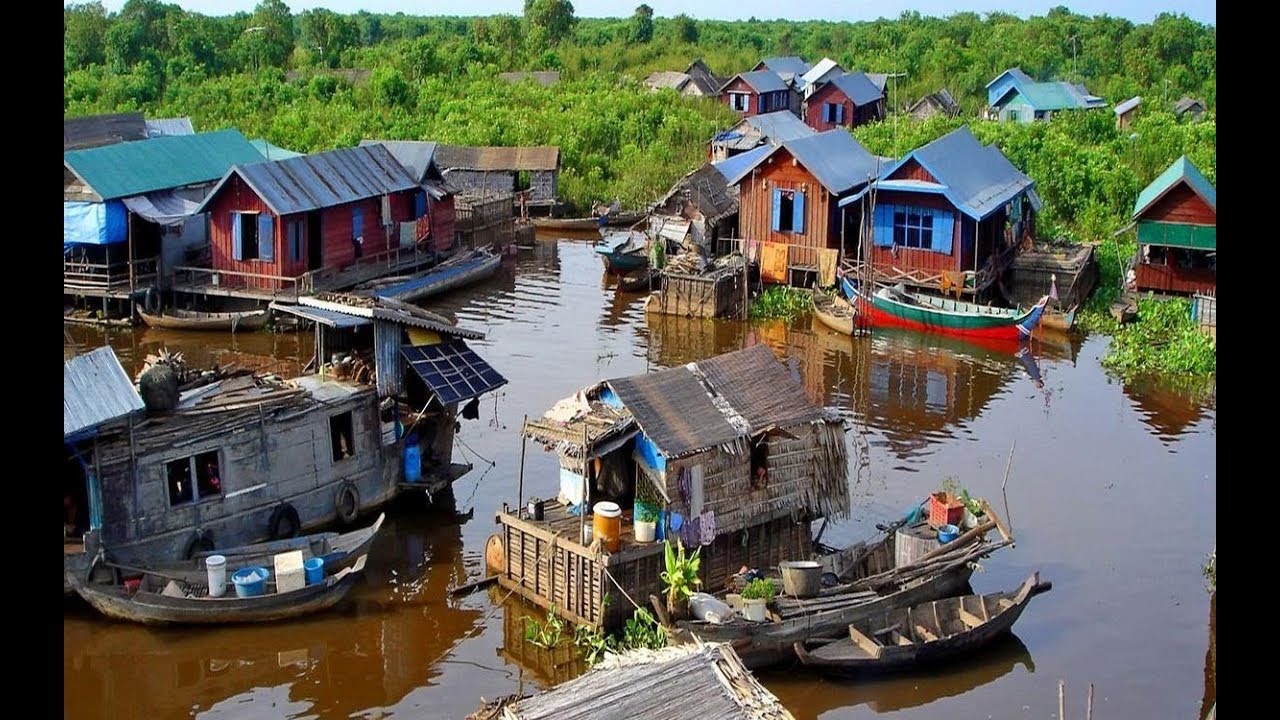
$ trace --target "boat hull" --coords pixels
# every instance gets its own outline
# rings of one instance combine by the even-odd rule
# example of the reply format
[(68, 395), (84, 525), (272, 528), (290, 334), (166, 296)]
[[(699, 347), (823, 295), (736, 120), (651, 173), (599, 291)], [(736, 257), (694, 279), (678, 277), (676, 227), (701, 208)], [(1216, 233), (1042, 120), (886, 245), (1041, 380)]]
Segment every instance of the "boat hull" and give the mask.
[(837, 332), (847, 335), (853, 335), (856, 319), (856, 313), (854, 306), (841, 297), (830, 297), (819, 291), (815, 291), (813, 297), (814, 313), (820, 323)]
[(1030, 310), (1017, 314), (1003, 315), (950, 311), (919, 304), (909, 304), (886, 297), (879, 292), (868, 295), (856, 289), (847, 278), (842, 278), (841, 287), (847, 297), (856, 298), (858, 311), (866, 314), (872, 325), (884, 327), (899, 327), (918, 331), (995, 340), (1014, 341), (1029, 338), (1039, 323), (1046, 303), (1044, 299)]
[(475, 255), (456, 262), (445, 262), (428, 271), (396, 285), (375, 290), (374, 295), (406, 302), (410, 302), (437, 295), (480, 281), (495, 274), (501, 265), (502, 257), (496, 254), (477, 251)]
[[(599, 217), (563, 218), (540, 218), (533, 218), (534, 227), (540, 229), (553, 229), (587, 231), (593, 230), (602, 226)], [(602, 225), (611, 227), (629, 226), (644, 216), (638, 213), (624, 213), (622, 214), (608, 216)]]
[(267, 323), (267, 310), (258, 311), (225, 313), (201, 313), (179, 314), (163, 313), (151, 314), (139, 309), (138, 313), (144, 323), (149, 327), (160, 329), (211, 331), (227, 331), (254, 330), (262, 328)]

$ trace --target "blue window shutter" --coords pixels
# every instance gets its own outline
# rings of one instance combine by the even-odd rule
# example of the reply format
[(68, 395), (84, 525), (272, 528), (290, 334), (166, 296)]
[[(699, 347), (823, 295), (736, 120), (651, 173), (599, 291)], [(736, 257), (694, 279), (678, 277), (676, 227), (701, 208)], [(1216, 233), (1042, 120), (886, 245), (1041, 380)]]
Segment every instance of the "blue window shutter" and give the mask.
[(414, 215), (415, 219), (423, 217), (426, 213), (426, 195), (424, 191), (420, 191), (415, 194), (415, 208)]
[(836, 124), (843, 124), (844, 120), (844, 116), (843, 112), (844, 108), (844, 104), (839, 102), (836, 106), (835, 119)]
[(881, 247), (891, 247), (893, 240), (893, 217), (895, 206), (886, 204), (877, 204), (875, 208), (873, 238), (873, 245)]
[(239, 261), (243, 259), (241, 225), (241, 213), (237, 212), (231, 212), (232, 232), (232, 255), (233, 259)]
[(765, 96), (761, 93), (757, 98), (758, 113), (765, 113)]
[(943, 210), (933, 210), (932, 250), (949, 256), (952, 252), (953, 246), (953, 233), (954, 215), (951, 211)]
[(804, 220), (805, 198), (804, 193), (798, 191), (794, 193), (792, 229), (796, 233), (804, 233)]
[(258, 216), (259, 235), (258, 239), (259, 259), (266, 261), (274, 261), (274, 217), (268, 213), (263, 213)]
[(363, 213), (361, 207), (352, 207), (352, 234), (353, 238), (357, 238), (363, 236)]
[(781, 190), (774, 188), (772, 194), (771, 229), (775, 232), (780, 231), (781, 197)]

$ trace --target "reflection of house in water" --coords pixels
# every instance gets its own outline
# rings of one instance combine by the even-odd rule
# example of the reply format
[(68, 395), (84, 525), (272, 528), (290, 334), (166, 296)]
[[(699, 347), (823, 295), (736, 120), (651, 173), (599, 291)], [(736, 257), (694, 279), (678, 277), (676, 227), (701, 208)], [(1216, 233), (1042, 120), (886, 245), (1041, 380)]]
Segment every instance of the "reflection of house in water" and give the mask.
[(1167, 442), (1175, 440), (1186, 433), (1197, 423), (1204, 419), (1210, 408), (1190, 396), (1172, 388), (1159, 386), (1153, 382), (1136, 382), (1124, 385), (1124, 392), (1134, 403), (1144, 422), (1153, 429), (1156, 435), (1163, 441)]
[(1205, 657), (1205, 692), (1201, 702), (1201, 709), (1199, 717), (1203, 720), (1209, 716), (1210, 712), (1216, 708), (1216, 591), (1211, 593), (1208, 641), (1208, 646)]
[(106, 717), (185, 717), (215, 708), (237, 708), (235, 715), (253, 714), (254, 704), (288, 699), (289, 706), (256, 713), (265, 716), (347, 717), (367, 709), (394, 706), (416, 689), (429, 685), (440, 673), (439, 658), (462, 640), (480, 618), (483, 610), (458, 607), (448, 590), (466, 581), (460, 528), (448, 509), (402, 513), (389, 517), (372, 550), (365, 578), (346, 605), (303, 622), (224, 628), (215, 633), (151, 629), (129, 624), (105, 625), (91, 616), (82, 621), (69, 616), (64, 626), (64, 691), (68, 704), (95, 709)]

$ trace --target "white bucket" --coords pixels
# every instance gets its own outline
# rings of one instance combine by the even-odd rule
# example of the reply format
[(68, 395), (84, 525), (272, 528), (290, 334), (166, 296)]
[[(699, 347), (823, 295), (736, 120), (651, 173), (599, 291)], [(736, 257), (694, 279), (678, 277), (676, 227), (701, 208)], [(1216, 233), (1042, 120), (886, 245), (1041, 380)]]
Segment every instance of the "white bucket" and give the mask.
[(208, 575), (209, 593), (209, 597), (220, 597), (225, 594), (226, 586), (226, 560), (225, 556), (219, 555), (211, 555), (206, 560), (206, 566)]

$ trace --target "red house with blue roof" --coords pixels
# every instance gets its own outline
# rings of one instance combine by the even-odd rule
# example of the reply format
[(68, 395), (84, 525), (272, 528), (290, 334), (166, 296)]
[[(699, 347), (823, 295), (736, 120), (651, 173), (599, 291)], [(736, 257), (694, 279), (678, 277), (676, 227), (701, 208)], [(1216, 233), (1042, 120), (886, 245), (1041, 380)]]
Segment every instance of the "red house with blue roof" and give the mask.
[(823, 83), (810, 95), (805, 104), (805, 122), (811, 127), (819, 131), (842, 127), (852, 128), (881, 119), (885, 116), (885, 100), (883, 92), (864, 72), (853, 72), (835, 77)]
[(855, 263), (869, 259), (877, 281), (931, 289), (952, 290), (977, 295), (988, 289), (1009, 266), (1020, 249), (1034, 238), (1035, 216), (1041, 205), (1033, 180), (1018, 170), (994, 145), (982, 146), (966, 125), (914, 151), (890, 167), (866, 189), (839, 202), (842, 209), (864, 209), (870, 241), (858, 249)]
[(1139, 248), (1133, 263), (1131, 284), (1140, 291), (1180, 294), (1216, 292), (1216, 189), (1186, 156), (1182, 156), (1141, 192), (1136, 201), (1133, 214)]
[(782, 110), (798, 112), (791, 98), (793, 91), (792, 86), (775, 72), (767, 69), (736, 74), (720, 88), (720, 99), (743, 118)]

